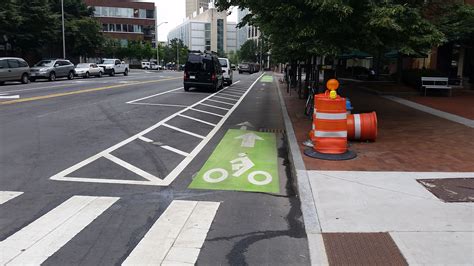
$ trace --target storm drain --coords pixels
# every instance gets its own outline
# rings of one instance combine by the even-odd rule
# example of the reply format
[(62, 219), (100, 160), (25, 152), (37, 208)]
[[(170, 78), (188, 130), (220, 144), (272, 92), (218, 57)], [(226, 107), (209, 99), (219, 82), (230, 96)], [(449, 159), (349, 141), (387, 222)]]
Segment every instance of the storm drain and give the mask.
[(388, 233), (322, 233), (329, 265), (408, 265), (405, 259), (391, 237)]
[(260, 127), (259, 132), (272, 133), (281, 134), (285, 134), (285, 130), (283, 129), (271, 129), (265, 128), (261, 128)]
[(441, 200), (445, 202), (474, 202), (474, 178), (448, 178), (444, 179), (422, 179), (416, 180), (421, 184), (429, 191), (434, 195)]

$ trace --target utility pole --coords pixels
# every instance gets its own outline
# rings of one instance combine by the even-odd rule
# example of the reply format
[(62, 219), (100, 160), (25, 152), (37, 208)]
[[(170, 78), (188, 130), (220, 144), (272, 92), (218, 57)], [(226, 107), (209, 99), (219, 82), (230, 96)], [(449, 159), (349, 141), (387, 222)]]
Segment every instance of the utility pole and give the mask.
[(179, 71), (179, 39), (176, 39), (177, 51), (176, 49), (177, 53), (177, 71)]
[(61, 0), (61, 4), (62, 18), (62, 31), (63, 47), (63, 58), (66, 59), (66, 55), (65, 38), (65, 29), (64, 12), (64, 0)]
[(159, 70), (160, 63), (159, 54), (159, 44), (158, 31), (158, 27), (162, 25), (163, 24), (169, 23), (167, 22), (163, 22), (159, 24), (157, 22), (156, 31), (156, 37), (155, 35), (156, 43), (156, 54), (158, 70)]

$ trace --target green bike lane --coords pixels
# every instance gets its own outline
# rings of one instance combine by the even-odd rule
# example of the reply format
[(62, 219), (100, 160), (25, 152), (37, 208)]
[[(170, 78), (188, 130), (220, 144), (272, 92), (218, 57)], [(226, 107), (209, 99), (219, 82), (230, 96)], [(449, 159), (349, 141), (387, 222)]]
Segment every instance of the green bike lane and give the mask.
[(300, 203), (295, 190), (295, 186), (288, 157), (287, 144), (284, 135), (284, 126), (277, 92), (271, 74), (266, 74), (259, 80), (212, 141), (202, 152), (203, 156), (186, 169), (182, 175), (192, 175), (192, 181), (177, 180), (179, 186), (188, 186), (187, 192), (190, 199), (221, 202), (220, 206), (197, 261), (197, 265), (221, 265), (225, 264), (238, 265), (309, 265), (310, 261), (307, 240), (300, 207)]

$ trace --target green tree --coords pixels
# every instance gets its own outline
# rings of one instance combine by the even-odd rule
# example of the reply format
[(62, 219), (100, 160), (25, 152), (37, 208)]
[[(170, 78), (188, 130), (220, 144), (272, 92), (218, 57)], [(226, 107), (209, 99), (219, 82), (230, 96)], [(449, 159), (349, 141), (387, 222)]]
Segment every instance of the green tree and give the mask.
[(242, 61), (255, 62), (257, 61), (257, 56), (258, 49), (257, 44), (255, 40), (247, 40), (241, 47), (239, 51), (239, 57)]
[(57, 41), (59, 35), (57, 30), (60, 22), (60, 14), (56, 14), (51, 11), (50, 1), (46, 0), (32, 0), (30, 1), (22, 0), (15, 1), (18, 8), (18, 14), (20, 14), (21, 18), (17, 20), (21, 23), (17, 24), (16, 29), (9, 38), (13, 44), (14, 48), (23, 56), (27, 54), (33, 54), (38, 55), (45, 47), (49, 47), (51, 43)]
[(232, 64), (237, 65), (240, 61), (239, 55), (239, 51), (234, 51), (232, 50), (227, 53), (227, 57), (231, 63)]
[(150, 60), (156, 56), (156, 50), (152, 48), (151, 44), (148, 42), (146, 42), (143, 47), (142, 50), (142, 54), (144, 59)]
[(188, 47), (184, 44), (182, 40), (178, 39), (171, 39), (168, 46), (165, 50), (165, 57), (167, 62), (173, 62), (181, 64), (183, 64), (186, 62), (188, 54)]
[(425, 1), (419, 0), (408, 1), (340, 0), (295, 0), (291, 1), (283, 0), (264, 0), (260, 1), (244, 0), (215, 0), (218, 7), (224, 10), (232, 6), (249, 9), (252, 13), (245, 17), (240, 25), (247, 24), (258, 26), (271, 45), (272, 55), (283, 61), (304, 59), (314, 55), (336, 55), (348, 50), (356, 49), (363, 50), (374, 47), (383, 47), (387, 49), (396, 49), (408, 54), (412, 54), (421, 50), (427, 50), (443, 41), (443, 35), (427, 20), (420, 15)]
[[(12, 0), (4, 0), (3, 4), (0, 7), (0, 25), (2, 25), (0, 28), (0, 44), (4, 45), (8, 44), (12, 45), (15, 40), (16, 40), (17, 26), (22, 23), (22, 18), (19, 13), (19, 7), (16, 1)], [(6, 51), (4, 55), (7, 55)]]

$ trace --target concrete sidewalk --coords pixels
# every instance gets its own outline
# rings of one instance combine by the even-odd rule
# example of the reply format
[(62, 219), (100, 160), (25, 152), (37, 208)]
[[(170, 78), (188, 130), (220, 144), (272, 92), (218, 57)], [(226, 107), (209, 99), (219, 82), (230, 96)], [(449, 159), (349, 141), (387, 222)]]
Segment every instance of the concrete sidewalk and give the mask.
[[(309, 158), (304, 155), (302, 142), (307, 139), (312, 121), (303, 115), (304, 101), (298, 99), (295, 92), (290, 97), (286, 92), (286, 86), (277, 85), (284, 114), (288, 140), (291, 151), (310, 249), (312, 264), (391, 264), (395, 265), (416, 264), (474, 264), (474, 129), (464, 124), (431, 114), (426, 111), (418, 110), (383, 97), (365, 93), (354, 83), (344, 84), (342, 94), (350, 97), (357, 113), (376, 111), (379, 119), (379, 136), (376, 143), (350, 142), (350, 149), (358, 152), (358, 157), (350, 161), (326, 161)], [(275, 73), (276, 81), (281, 77)]]

